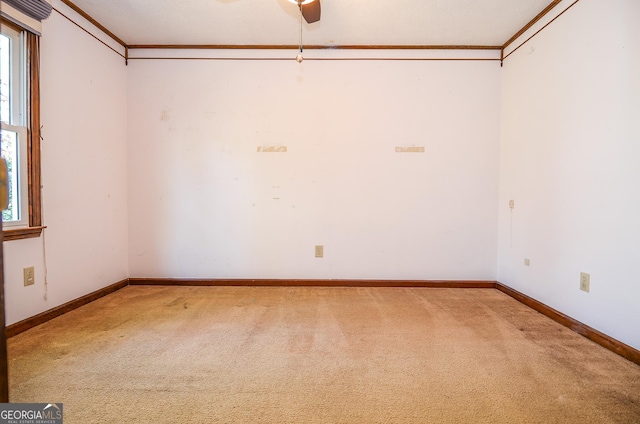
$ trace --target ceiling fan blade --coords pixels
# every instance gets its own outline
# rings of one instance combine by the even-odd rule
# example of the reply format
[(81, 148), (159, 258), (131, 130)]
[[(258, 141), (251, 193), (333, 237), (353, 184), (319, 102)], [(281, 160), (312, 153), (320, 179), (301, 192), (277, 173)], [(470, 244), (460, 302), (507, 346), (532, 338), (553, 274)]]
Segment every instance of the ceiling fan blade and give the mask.
[(307, 23), (312, 23), (316, 22), (320, 20), (321, 13), (321, 9), (320, 0), (316, 0), (306, 4), (301, 5), (301, 12)]

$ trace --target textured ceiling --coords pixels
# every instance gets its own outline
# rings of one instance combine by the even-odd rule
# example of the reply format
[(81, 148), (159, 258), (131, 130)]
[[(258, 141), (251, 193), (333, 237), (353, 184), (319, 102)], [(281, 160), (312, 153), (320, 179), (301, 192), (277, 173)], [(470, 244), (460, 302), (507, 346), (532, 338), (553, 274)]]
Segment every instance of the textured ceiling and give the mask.
[[(500, 46), (550, 4), (551, 0), (322, 0), (322, 17), (319, 23), (303, 24), (303, 40), (305, 45), (449, 45)], [(224, 45), (297, 45), (299, 35), (297, 6), (285, 0), (70, 0), (77, 6), (129, 45), (156, 45), (160, 44), (185, 45), (211, 44)]]

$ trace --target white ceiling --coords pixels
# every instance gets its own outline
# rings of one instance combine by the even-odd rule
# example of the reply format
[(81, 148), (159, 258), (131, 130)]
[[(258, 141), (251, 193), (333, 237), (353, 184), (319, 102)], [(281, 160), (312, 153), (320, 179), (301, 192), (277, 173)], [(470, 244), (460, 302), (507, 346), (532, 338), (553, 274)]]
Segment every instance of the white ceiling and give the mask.
[[(303, 39), (304, 45), (455, 45), (500, 46), (550, 4), (550, 0), (322, 0), (322, 16), (320, 22), (312, 24), (304, 23)], [(298, 45), (298, 7), (285, 0), (70, 0), (77, 6), (129, 45), (199, 45)]]

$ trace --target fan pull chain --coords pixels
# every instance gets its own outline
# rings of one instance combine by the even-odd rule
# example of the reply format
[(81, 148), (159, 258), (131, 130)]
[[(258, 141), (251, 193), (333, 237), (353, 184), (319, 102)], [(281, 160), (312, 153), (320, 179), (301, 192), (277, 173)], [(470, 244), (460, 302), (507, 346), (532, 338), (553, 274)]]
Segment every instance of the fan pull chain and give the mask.
[(302, 55), (303, 51), (302, 38), (302, 11), (301, 6), (302, 0), (298, 0), (299, 12), (299, 52), (296, 58), (296, 62), (300, 63), (304, 60)]

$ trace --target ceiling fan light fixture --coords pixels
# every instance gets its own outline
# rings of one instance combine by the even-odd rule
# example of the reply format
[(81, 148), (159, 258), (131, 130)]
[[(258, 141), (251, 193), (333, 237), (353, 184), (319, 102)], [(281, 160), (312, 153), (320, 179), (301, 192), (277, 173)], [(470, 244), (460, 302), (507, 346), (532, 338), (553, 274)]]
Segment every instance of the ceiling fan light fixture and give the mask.
[[(305, 5), (311, 3), (316, 0), (302, 0), (300, 4), (303, 5)], [(298, 0), (288, 0), (289, 2), (297, 5), (299, 4)]]

